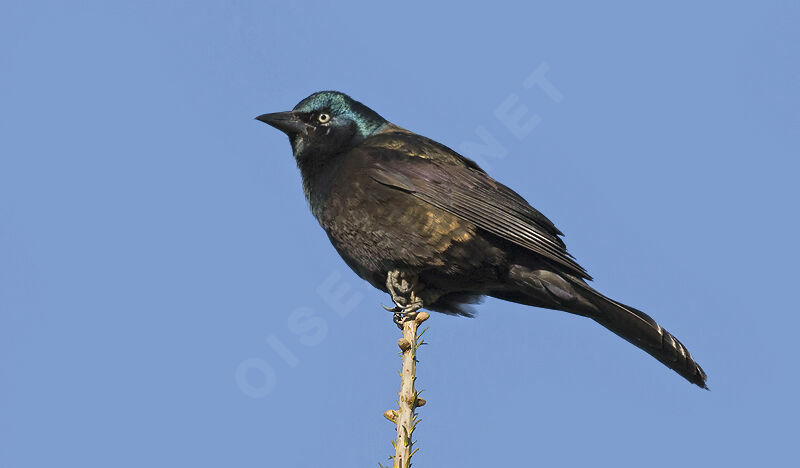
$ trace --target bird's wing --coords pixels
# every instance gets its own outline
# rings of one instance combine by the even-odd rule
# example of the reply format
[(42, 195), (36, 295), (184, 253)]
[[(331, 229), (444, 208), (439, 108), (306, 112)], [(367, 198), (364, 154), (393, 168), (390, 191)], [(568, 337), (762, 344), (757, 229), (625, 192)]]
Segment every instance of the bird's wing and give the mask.
[[(411, 157), (404, 151), (392, 147), (368, 145), (354, 151), (365, 151), (364, 157), (370, 161), (366, 168), (371, 178), (382, 184), (411, 194), (419, 199), (472, 223), (480, 228), (515, 244), (541, 255), (566, 268), (573, 274), (581, 278), (592, 279), (566, 250), (565, 244), (559, 237), (560, 231), (543, 215), (532, 207), (520, 196), (509, 188), (495, 181), (479, 168), (464, 164), (441, 163), (433, 157), (419, 156)], [(455, 152), (443, 147), (457, 156)]]

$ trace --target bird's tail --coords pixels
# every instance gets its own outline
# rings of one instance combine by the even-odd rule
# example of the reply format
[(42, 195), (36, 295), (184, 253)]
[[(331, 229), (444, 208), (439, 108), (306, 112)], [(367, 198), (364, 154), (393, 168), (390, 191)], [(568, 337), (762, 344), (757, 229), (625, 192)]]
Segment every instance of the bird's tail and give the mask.
[(692, 383), (706, 389), (706, 375), (702, 368), (696, 363), (685, 346), (648, 315), (634, 308), (615, 301), (599, 293), (582, 280), (573, 276), (543, 269), (533, 269), (515, 264), (509, 271), (509, 279), (520, 289), (512, 290), (493, 291), (488, 294), (501, 299), (540, 307), (561, 310), (589, 317), (593, 319), (616, 334), (645, 351)]
[(596, 307), (599, 313), (587, 314), (593, 319), (616, 334), (645, 351), (692, 383), (706, 389), (706, 374), (682, 343), (647, 314), (636, 309), (613, 300), (601, 294), (582, 281), (570, 281), (588, 294), (583, 296)]

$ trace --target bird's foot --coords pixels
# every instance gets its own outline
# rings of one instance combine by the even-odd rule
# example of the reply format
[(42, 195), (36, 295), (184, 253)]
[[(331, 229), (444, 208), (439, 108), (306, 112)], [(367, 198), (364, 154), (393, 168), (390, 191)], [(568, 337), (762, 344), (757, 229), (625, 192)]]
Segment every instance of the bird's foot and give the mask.
[(415, 306), (419, 309), (422, 305), (416, 293), (419, 288), (418, 275), (398, 270), (393, 270), (387, 273), (386, 287), (395, 305), (395, 309), (387, 309), (391, 311), (404, 311), (409, 310)]
[(418, 311), (426, 305), (434, 302), (439, 295), (431, 290), (426, 290), (424, 285), (420, 283), (416, 274), (406, 272), (398, 270), (393, 270), (388, 273), (386, 283), (387, 289), (392, 298), (395, 306), (391, 308), (384, 306), (386, 310), (394, 313), (394, 321), (400, 329), (407, 320), (413, 320), (417, 317)]

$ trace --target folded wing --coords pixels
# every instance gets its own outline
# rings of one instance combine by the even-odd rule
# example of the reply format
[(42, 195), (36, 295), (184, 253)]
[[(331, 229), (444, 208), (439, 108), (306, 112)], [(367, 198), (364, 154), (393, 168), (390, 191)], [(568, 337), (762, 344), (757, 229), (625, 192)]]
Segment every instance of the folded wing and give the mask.
[(486, 231), (538, 254), (560, 265), (579, 278), (592, 279), (566, 250), (565, 244), (560, 238), (561, 232), (543, 215), (531, 206), (514, 191), (494, 180), (474, 165), (444, 164), (437, 162), (437, 158), (409, 157), (406, 153), (387, 148), (378, 149), (373, 147), (369, 149), (371, 165), (367, 169), (372, 179), (386, 186), (404, 191), (436, 207), (472, 223)]

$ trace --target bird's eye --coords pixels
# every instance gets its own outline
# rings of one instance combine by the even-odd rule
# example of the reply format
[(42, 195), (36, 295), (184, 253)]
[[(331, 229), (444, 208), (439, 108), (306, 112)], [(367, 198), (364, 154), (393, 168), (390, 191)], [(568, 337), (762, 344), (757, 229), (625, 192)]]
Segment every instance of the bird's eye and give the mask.
[(319, 113), (318, 120), (319, 122), (324, 124), (330, 121), (331, 117), (329, 114), (325, 113), (321, 113), (320, 115)]

